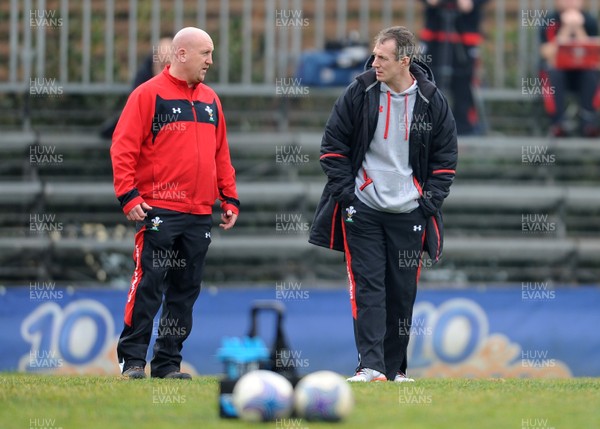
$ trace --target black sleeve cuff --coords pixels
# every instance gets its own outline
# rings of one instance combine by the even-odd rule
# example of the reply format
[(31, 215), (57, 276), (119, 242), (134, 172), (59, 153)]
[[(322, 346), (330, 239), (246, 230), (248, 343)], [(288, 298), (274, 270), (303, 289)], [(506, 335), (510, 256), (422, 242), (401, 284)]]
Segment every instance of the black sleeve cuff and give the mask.
[(237, 199), (230, 197), (225, 196), (225, 195), (221, 190), (220, 192), (221, 200), (226, 203), (229, 204), (231, 204), (237, 207), (238, 208), (240, 208), (240, 201)]
[(132, 190), (122, 195), (117, 197), (120, 203), (122, 209), (123, 208), (124, 208), (128, 202), (135, 198), (139, 196), (139, 192), (138, 192), (137, 188), (133, 188)]

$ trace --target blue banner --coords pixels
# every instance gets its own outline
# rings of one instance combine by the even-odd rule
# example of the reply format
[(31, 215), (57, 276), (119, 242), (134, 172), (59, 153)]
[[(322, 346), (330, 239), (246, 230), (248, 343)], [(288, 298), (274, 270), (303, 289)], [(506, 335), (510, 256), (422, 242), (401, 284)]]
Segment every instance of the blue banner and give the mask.
[[(418, 377), (545, 377), (600, 376), (600, 289), (596, 287), (574, 288), (550, 288), (547, 284), (526, 284), (481, 290), (425, 290), (418, 293), (411, 327), (399, 325), (399, 329), (410, 329), (409, 374)], [(53, 284), (39, 282), (26, 287), (0, 289), (0, 371), (43, 372), (65, 374), (119, 374), (115, 349), (123, 323), (123, 311), (128, 292), (103, 289), (58, 289)], [(290, 350), (278, 357), (282, 363), (296, 367), (301, 375), (324, 368), (350, 375), (357, 366), (348, 293), (343, 290), (321, 290), (305, 287), (301, 283), (284, 282), (269, 288), (204, 288), (195, 306), (193, 331), (185, 344), (183, 369), (197, 374), (215, 374), (225, 372), (215, 355), (224, 337), (241, 337), (249, 332), (251, 304), (257, 300), (274, 300), (286, 305), (284, 324)], [(266, 315), (260, 317), (259, 334), (270, 347), (275, 335), (274, 317)]]

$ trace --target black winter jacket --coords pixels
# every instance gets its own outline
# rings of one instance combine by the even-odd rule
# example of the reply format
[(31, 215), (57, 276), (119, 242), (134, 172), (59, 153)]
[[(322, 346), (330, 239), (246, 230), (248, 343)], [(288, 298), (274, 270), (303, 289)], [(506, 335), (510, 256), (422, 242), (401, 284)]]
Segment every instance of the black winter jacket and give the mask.
[[(355, 197), (355, 178), (367, 151), (377, 126), (380, 97), (380, 84), (376, 79), (374, 70), (370, 68), (373, 58), (367, 64), (367, 70), (358, 76), (336, 102), (327, 122), (321, 145), (320, 163), (328, 179), (314, 217), (309, 236), (309, 243), (344, 252), (344, 245), (341, 226), (343, 209), (351, 204)], [(416, 186), (422, 192), (418, 203), (428, 219), (426, 228), (425, 249), (435, 264), (441, 256), (443, 245), (443, 228), (441, 208), (454, 179), (457, 162), (457, 136), (454, 118), (445, 98), (435, 85), (433, 76), (428, 66), (414, 60), (409, 69), (417, 81), (418, 93), (414, 108), (409, 137), (409, 158)]]

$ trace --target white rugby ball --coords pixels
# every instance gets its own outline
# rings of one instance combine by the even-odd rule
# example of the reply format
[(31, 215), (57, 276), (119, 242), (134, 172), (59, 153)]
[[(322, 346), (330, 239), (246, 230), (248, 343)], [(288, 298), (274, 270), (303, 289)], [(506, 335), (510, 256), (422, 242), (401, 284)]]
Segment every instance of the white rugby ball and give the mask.
[(265, 370), (256, 370), (243, 375), (237, 382), (233, 389), (232, 400), (235, 409), (240, 419), (247, 421), (271, 421), (286, 418), (290, 416), (293, 409), (293, 388), (290, 382), (283, 376), (274, 372)]
[(317, 371), (302, 378), (295, 387), (294, 398), (294, 405), (297, 415), (308, 420), (339, 421), (347, 417), (353, 409), (354, 403), (353, 393), (347, 381), (340, 375), (331, 371)]

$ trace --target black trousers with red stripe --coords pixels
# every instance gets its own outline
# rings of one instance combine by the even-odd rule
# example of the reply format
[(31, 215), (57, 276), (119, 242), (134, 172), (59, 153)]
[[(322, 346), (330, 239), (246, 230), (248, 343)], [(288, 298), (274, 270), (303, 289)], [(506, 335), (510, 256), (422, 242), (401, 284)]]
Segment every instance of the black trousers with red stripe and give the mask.
[[(136, 265), (125, 309), (124, 328), (120, 337), (117, 349), (118, 358), (123, 371), (133, 366), (145, 366), (147, 353), (152, 334), (157, 334), (151, 366), (151, 375), (161, 377), (173, 371), (179, 370), (182, 358), (181, 351), (185, 340), (191, 332), (193, 306), (200, 292), (205, 258), (211, 239), (210, 235), (212, 220), (211, 215), (199, 215), (187, 214), (153, 207), (144, 221), (136, 224), (134, 259)], [(153, 322), (162, 303), (162, 312), (158, 323)]]
[(554, 68), (545, 68), (540, 73), (544, 83), (547, 94), (544, 95), (544, 106), (553, 126), (562, 126), (565, 119), (565, 113), (567, 105), (567, 95), (569, 91), (573, 92), (576, 96), (578, 100), (580, 109), (580, 124), (582, 128), (595, 126), (597, 123), (597, 118), (595, 114), (594, 98), (598, 87), (598, 70), (562, 70)]
[(355, 341), (359, 356), (359, 367), (375, 369), (385, 374), (388, 379), (393, 379), (398, 371), (406, 373), (407, 363), (407, 351), (410, 335), (413, 308), (416, 296), (418, 278), (420, 271), (426, 219), (420, 207), (409, 213), (394, 214), (373, 210), (355, 197), (351, 207), (355, 212), (348, 219), (348, 209), (344, 213), (343, 229), (354, 324)]
[(474, 85), (475, 67), (478, 60), (478, 47), (454, 43), (438, 42), (426, 42), (426, 53), (431, 55), (429, 64), (435, 77), (436, 83), (452, 101), (452, 110), (456, 123), (458, 135), (466, 135), (478, 132), (480, 124), (472, 86)]

